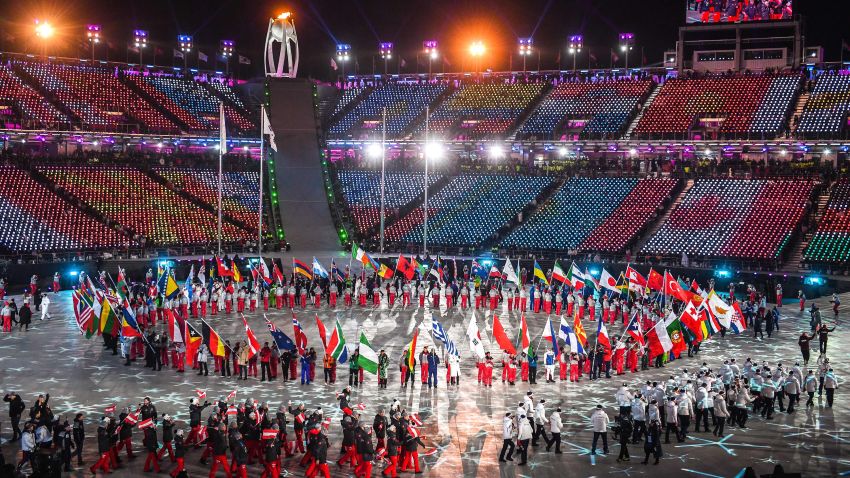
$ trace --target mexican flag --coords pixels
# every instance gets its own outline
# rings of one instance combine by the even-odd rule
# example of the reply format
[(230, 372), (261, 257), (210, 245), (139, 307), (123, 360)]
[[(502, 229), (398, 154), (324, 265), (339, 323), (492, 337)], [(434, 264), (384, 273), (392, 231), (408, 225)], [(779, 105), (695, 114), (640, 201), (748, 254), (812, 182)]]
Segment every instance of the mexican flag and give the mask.
[(365, 334), (361, 331), (359, 342), (359, 352), (358, 365), (367, 371), (373, 374), (377, 374), (378, 364), (378, 357), (375, 351), (371, 346)]
[(666, 330), (672, 344), (672, 351), (678, 358), (681, 353), (687, 349), (687, 345), (681, 323), (676, 316), (671, 314), (665, 323), (666, 327)]

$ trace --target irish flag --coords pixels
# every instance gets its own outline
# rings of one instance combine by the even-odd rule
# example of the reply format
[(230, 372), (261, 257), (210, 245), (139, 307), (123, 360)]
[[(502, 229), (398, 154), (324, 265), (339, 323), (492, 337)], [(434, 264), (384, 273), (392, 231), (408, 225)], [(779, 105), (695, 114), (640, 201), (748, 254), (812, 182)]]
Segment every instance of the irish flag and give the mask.
[(359, 352), (358, 365), (367, 371), (373, 374), (377, 374), (378, 364), (378, 357), (375, 351), (371, 346), (365, 334), (361, 331), (359, 342)]
[(352, 244), (352, 258), (360, 262), (365, 266), (371, 267), (375, 270), (378, 270), (380, 266), (372, 259), (366, 251), (361, 248), (356, 244)]

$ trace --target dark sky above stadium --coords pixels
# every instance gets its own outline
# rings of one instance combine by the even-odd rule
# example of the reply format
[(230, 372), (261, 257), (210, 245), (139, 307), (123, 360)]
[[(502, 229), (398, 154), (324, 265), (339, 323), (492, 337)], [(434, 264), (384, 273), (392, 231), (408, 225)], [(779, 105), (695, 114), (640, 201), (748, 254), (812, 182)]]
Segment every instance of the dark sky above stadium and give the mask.
[[(138, 56), (126, 50), (133, 28), (149, 29), (152, 41), (161, 50), (157, 64), (171, 64), (177, 33), (193, 34), (198, 49), (213, 58), (221, 39), (235, 39), (238, 52), (253, 59), (251, 67), (242, 66), (241, 76), (261, 73), (261, 55), (268, 18), (286, 10), (294, 12), (301, 50), (300, 76), (330, 77), (330, 62), (337, 42), (351, 44), (361, 73), (371, 73), (378, 41), (394, 42), (396, 59), (388, 68), (393, 72), (398, 69), (397, 58), (403, 58), (406, 64), (402, 71), (415, 71), (423, 40), (436, 39), (447, 62), (438, 61), (433, 70), (457, 71), (474, 69), (467, 51), (471, 40), (484, 40), (488, 50), (481, 68), (507, 69), (513, 52), (515, 69), (519, 65), (516, 53), (517, 38), (533, 36), (543, 68), (556, 68), (559, 54), (564, 69), (572, 65), (565, 48), (567, 35), (578, 33), (585, 35), (586, 52), (578, 60), (579, 67), (587, 67), (590, 52), (599, 67), (609, 67), (619, 32), (635, 32), (636, 50), (629, 59), (632, 66), (641, 62), (641, 50), (648, 64), (659, 63), (665, 50), (674, 48), (678, 27), (684, 23), (685, 0), (325, 0), (246, 1), (242, 0), (0, 0), (0, 50), (38, 52), (42, 45), (31, 36), (35, 18), (50, 19), (57, 28), (57, 36), (46, 46), (50, 54), (69, 56), (90, 56), (90, 50), (81, 42), (86, 23), (102, 24), (110, 59), (124, 61)], [(850, 40), (847, 0), (795, 0), (794, 10), (806, 18), (807, 45), (824, 45), (828, 59), (838, 60), (843, 36)], [(420, 70), (427, 70), (427, 60), (420, 54)], [(527, 61), (530, 69), (537, 66), (536, 55)], [(107, 52), (102, 46), (96, 57), (103, 59)], [(376, 59), (378, 71), (384, 67), (381, 59)], [(153, 58), (150, 50), (144, 60), (149, 63)]]

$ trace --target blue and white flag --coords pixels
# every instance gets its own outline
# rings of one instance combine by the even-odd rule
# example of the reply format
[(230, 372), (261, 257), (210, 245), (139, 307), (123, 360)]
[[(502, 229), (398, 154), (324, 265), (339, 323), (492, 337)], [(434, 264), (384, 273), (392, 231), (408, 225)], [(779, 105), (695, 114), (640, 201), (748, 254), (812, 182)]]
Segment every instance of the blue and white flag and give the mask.
[(432, 322), (433, 336), (435, 340), (440, 340), (444, 345), (448, 354), (452, 355), (459, 356), (459, 353), (455, 345), (451, 339), (449, 339), (445, 331), (439, 321), (432, 316)]
[(193, 288), (192, 284), (194, 273), (194, 264), (192, 264), (189, 274), (186, 279), (184, 284), (184, 288), (190, 301), (193, 299)]
[(581, 344), (577, 339), (576, 335), (571, 327), (567, 324), (566, 320), (562, 316), (560, 324), (559, 337), (566, 343), (570, 346), (571, 352), (584, 353), (584, 350)]
[(317, 276), (328, 279), (329, 275), (327, 271), (318, 261), (314, 255), (312, 266), (314, 276)]

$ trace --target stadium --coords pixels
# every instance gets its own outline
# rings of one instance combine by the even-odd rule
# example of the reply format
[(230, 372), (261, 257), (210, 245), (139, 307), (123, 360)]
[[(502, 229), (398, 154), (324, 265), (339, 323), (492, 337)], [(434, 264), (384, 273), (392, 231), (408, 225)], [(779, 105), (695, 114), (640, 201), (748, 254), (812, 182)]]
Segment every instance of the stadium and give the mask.
[(306, 2), (238, 8), (229, 2), (212, 2), (209, 12), (165, 0), (154, 3), (174, 25), (135, 5), (16, 6), (0, 17), (0, 321), (0, 383), (10, 420), (0, 420), (0, 476), (143, 476), (149, 469), (174, 476), (394, 476), (417, 472), (432, 476), (559, 476), (566, 465), (582, 476), (631, 476), (659, 470), (679, 476), (841, 476), (848, 474), (844, 354), (850, 351), (842, 324), (850, 283), (850, 47), (828, 24), (841, 13), (790, 0), (646, 2), (646, 12), (606, 11), (589, 2), (486, 2), (436, 3), (419, 14), (391, 2)]

